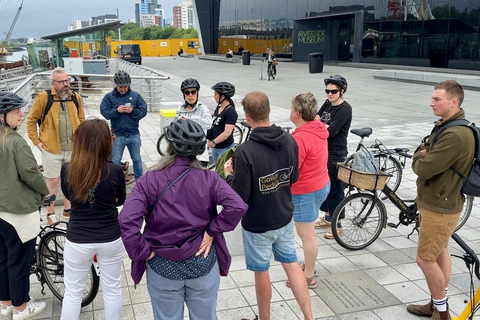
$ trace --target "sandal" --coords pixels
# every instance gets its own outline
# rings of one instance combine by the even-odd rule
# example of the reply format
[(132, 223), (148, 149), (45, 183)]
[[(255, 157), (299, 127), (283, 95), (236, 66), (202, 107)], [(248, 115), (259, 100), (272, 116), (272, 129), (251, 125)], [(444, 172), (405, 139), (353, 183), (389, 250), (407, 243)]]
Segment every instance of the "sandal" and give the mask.
[(330, 228), (331, 224), (332, 223), (325, 218), (327, 217), (323, 217), (320, 221), (317, 221), (314, 225), (314, 227), (315, 229)]
[[(324, 234), (324, 238), (327, 239), (334, 239), (334, 236), (331, 229), (330, 231), (329, 231)], [(342, 235), (343, 233), (343, 228), (337, 228), (337, 231), (338, 235)]]
[[(300, 265), (303, 271), (305, 271), (305, 263), (303, 262), (298, 262)], [(318, 275), (317, 271), (315, 269), (314, 273), (314, 277), (317, 277)]]
[[(309, 289), (313, 289), (317, 288), (317, 284), (315, 278), (315, 276), (311, 277), (312, 278), (304, 277), (306, 278), (307, 286)], [(286, 284), (286, 286), (290, 288), (291, 288), (290, 283), (287, 279)]]

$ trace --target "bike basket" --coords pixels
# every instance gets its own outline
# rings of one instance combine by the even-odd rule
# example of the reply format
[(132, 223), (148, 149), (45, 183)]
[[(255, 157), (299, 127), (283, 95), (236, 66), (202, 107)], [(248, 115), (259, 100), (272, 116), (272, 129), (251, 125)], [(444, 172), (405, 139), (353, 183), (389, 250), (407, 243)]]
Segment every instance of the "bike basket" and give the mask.
[(391, 175), (385, 173), (380, 170), (377, 174), (373, 173), (368, 173), (355, 170), (352, 169), (351, 166), (341, 163), (337, 163), (338, 169), (338, 179), (343, 182), (354, 186), (360, 189), (371, 190), (382, 190), (385, 185), (387, 180)]

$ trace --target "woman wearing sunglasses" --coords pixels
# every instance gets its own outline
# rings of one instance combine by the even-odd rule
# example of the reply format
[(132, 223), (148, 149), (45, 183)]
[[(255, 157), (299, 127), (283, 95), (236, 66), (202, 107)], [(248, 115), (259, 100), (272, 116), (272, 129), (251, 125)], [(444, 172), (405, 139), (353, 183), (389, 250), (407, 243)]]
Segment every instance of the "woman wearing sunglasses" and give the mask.
[[(331, 222), (331, 218), (336, 207), (344, 199), (344, 192), (341, 183), (337, 177), (338, 169), (335, 163), (344, 161), (348, 153), (347, 146), (347, 138), (352, 118), (352, 108), (347, 102), (343, 100), (343, 95), (347, 90), (348, 85), (346, 79), (340, 75), (333, 75), (323, 81), (326, 87), (325, 91), (327, 98), (323, 105), (317, 113), (317, 119), (325, 123), (328, 127), (329, 134), (328, 141), (328, 169), (331, 185), (330, 192), (325, 202), (320, 206), (320, 210), (325, 212), (325, 216), (315, 224), (315, 228), (330, 228)], [(327, 239), (334, 239), (333, 235), (331, 231), (325, 233), (324, 237)], [(339, 225), (339, 232), (342, 232), (341, 225)], [(343, 218), (341, 214), (340, 219)]]
[[(177, 118), (190, 119), (194, 121), (200, 125), (206, 135), (207, 130), (211, 128), (212, 120), (209, 110), (207, 106), (198, 101), (200, 86), (199, 82), (193, 78), (188, 78), (183, 81), (181, 85), (181, 89), (183, 96), (185, 102), (179, 106), (176, 112)], [(207, 149), (205, 149), (204, 153), (198, 156), (198, 159), (202, 162), (209, 162), (209, 154)]]

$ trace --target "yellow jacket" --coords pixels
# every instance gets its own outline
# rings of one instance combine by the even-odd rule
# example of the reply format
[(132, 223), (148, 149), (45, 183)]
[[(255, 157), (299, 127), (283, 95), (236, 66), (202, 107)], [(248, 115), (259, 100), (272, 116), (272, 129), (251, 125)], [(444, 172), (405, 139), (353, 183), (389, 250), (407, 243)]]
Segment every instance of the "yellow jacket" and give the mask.
[[(55, 88), (52, 87), (52, 95), (54, 96), (54, 100), (53, 104), (41, 125), (38, 131), (37, 121), (42, 118), (48, 99), (48, 95), (46, 91), (44, 91), (38, 94), (31, 108), (27, 117), (27, 131), (29, 137), (35, 146), (42, 142), (46, 151), (57, 154), (61, 152), (61, 147), (58, 129), (59, 119), (59, 114), (61, 103), (55, 101), (57, 100), (61, 100), (57, 94)], [(81, 98), (78, 94), (72, 91), (72, 94), (76, 94), (79, 105), (78, 111), (74, 101), (67, 101), (67, 106), (73, 133), (77, 128), (85, 119), (84, 109)]]

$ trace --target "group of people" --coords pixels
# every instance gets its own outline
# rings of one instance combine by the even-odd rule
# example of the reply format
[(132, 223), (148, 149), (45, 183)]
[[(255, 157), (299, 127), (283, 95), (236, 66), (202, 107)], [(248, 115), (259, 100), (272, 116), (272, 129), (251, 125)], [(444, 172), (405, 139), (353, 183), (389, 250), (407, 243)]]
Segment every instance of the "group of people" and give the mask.
[[(191, 320), (215, 319), (217, 296), (221, 277), (228, 274), (231, 260), (223, 234), (232, 230), (241, 222), (246, 267), (254, 273), (258, 312), (256, 319), (269, 320), (272, 292), (269, 271), (271, 256), (283, 266), (288, 278), (286, 284), (292, 291), (306, 320), (314, 319), (308, 289), (317, 287), (315, 266), (318, 253), (318, 241), (315, 228), (330, 228), (332, 214), (344, 195), (335, 163), (344, 161), (347, 155), (347, 138), (352, 116), (352, 107), (342, 98), (348, 87), (345, 77), (333, 75), (324, 80), (326, 99), (321, 108), (313, 93), (302, 93), (291, 99), (290, 119), (296, 128), (291, 135), (270, 122), (271, 107), (267, 95), (258, 91), (247, 93), (241, 101), (246, 120), (253, 129), (249, 140), (237, 147), (223, 167), (225, 181), (214, 171), (206, 170), (201, 161), (210, 147), (214, 161), (234, 147), (233, 130), (238, 116), (233, 99), (235, 88), (230, 82), (218, 82), (212, 88), (217, 105), (212, 117), (206, 106), (199, 102), (200, 83), (191, 77), (183, 81), (180, 88), (185, 102), (177, 109), (177, 119), (163, 129), (168, 143), (167, 155), (151, 170), (143, 174), (140, 150), (139, 122), (147, 113), (146, 103), (138, 93), (131, 90), (131, 78), (125, 71), (118, 71), (114, 77), (115, 89), (105, 96), (100, 105), (101, 113), (111, 124), (102, 119), (86, 120), (80, 96), (71, 90), (68, 76), (62, 68), (52, 71), (52, 90), (39, 93), (27, 117), (28, 136), (42, 153), (43, 176), (29, 146), (15, 130), (23, 123), (25, 101), (13, 93), (0, 92), (0, 157), (6, 176), (0, 183), (0, 303), (2, 316), (13, 314), (13, 320), (28, 319), (46, 308), (45, 302), (33, 302), (29, 295), (29, 273), (40, 223), (38, 211), (43, 196), (57, 191), (59, 181), (65, 198), (63, 215), (70, 216), (64, 253), (64, 295), (61, 319), (79, 319), (83, 291), (95, 254), (100, 268), (100, 283), (104, 298), (106, 319), (121, 319), (122, 309), (121, 268), (125, 250), (132, 261), (131, 275), (135, 284), (139, 283), (145, 273), (155, 319), (183, 319), (185, 303)], [(413, 169), (417, 176), (417, 204), (421, 219), (418, 245), (417, 262), (425, 275), (433, 299), (426, 305), (409, 305), (408, 312), (443, 320), (450, 319), (446, 295), (451, 269), (447, 246), (465, 199), (460, 191), (462, 183), (449, 166), (466, 175), (471, 167), (475, 142), (469, 128), (453, 127), (445, 131), (433, 148), (426, 142), (413, 156)], [(465, 118), (461, 104), (464, 96), (462, 87), (454, 81), (445, 81), (435, 86), (431, 104), (434, 114), (439, 117), (432, 135), (451, 120)], [(120, 164), (125, 146), (130, 150), (136, 183), (127, 199), (124, 174)], [(304, 261), (298, 263), (295, 247), (295, 229), (302, 242)], [(54, 225), (59, 222), (51, 206), (47, 213), (47, 222)], [(318, 220), (319, 209), (326, 213)], [(324, 238), (333, 239), (330, 231)], [(123, 205), (121, 213), (116, 208)]]

